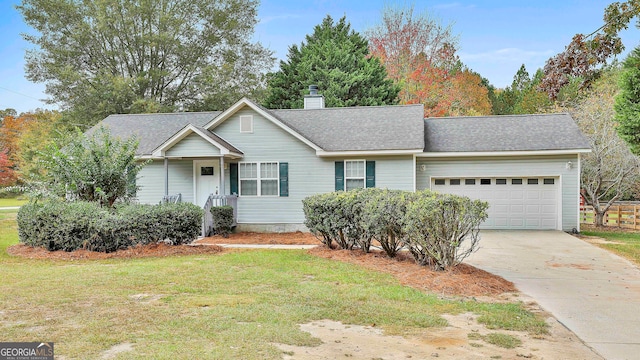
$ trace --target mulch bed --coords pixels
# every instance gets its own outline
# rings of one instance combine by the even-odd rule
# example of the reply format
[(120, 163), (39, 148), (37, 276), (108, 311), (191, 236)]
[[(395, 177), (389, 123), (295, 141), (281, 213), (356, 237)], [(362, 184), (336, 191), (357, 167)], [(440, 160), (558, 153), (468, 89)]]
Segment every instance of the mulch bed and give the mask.
[[(493, 296), (518, 291), (512, 283), (497, 276), (466, 264), (461, 264), (449, 271), (437, 272), (416, 264), (410, 254), (402, 252), (392, 259), (388, 258), (382, 251), (374, 250), (367, 254), (359, 250), (331, 250), (322, 245), (307, 251), (312, 255), (324, 258), (356, 264), (369, 269), (392, 274), (404, 285), (448, 296)], [(300, 244), (321, 245), (320, 241), (309, 233), (296, 232), (292, 233), (235, 233), (226, 238), (216, 236), (198, 240), (195, 244), (209, 244), (203, 246), (152, 244), (109, 253), (103, 253), (81, 250), (71, 252), (59, 251), (49, 251), (43, 248), (34, 248), (20, 244), (9, 247), (7, 250), (10, 255), (33, 259), (49, 259), (68, 260), (159, 257), (199, 254), (214, 254), (223, 251), (222, 247), (210, 244)]]
[(250, 232), (234, 233), (230, 234), (228, 238), (224, 238), (218, 235), (202, 239), (195, 242), (197, 244), (262, 244), (301, 245), (321, 245), (321, 243), (312, 233), (296, 231), (298, 232), (282, 233), (260, 233)]
[(353, 263), (369, 269), (391, 274), (395, 277), (404, 285), (449, 296), (495, 296), (505, 293), (518, 291), (513, 283), (493, 274), (463, 263), (448, 271), (439, 272), (431, 270), (427, 267), (417, 265), (409, 253), (401, 252), (393, 259), (387, 257), (385, 253), (378, 251), (373, 251), (367, 254), (358, 250), (332, 250), (325, 247), (318, 247), (307, 251), (311, 254), (324, 258)]

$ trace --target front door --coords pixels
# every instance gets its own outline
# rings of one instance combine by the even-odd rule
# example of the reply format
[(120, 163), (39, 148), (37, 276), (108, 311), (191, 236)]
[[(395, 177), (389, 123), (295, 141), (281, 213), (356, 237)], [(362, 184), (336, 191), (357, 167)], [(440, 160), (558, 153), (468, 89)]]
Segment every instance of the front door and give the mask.
[(196, 204), (201, 207), (205, 204), (210, 194), (219, 194), (220, 176), (219, 160), (194, 160), (195, 180), (196, 178), (195, 185)]

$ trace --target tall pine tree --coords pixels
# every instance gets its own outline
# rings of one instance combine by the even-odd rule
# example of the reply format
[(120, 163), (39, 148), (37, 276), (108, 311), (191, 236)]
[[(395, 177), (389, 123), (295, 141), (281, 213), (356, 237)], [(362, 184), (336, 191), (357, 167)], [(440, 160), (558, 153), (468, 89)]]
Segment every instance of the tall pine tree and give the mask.
[(306, 36), (306, 42), (302, 42), (299, 47), (295, 45), (290, 46), (287, 61), (280, 61), (280, 71), (269, 74), (267, 94), (263, 104), (269, 108), (303, 108), (303, 99), (309, 85), (318, 85), (320, 93), (324, 95), (326, 107), (366, 106), (396, 104), (399, 90), (387, 76), (387, 72), (378, 59), (369, 56), (367, 40), (353, 29), (343, 16), (336, 24), (329, 15), (319, 25), (315, 26), (313, 34)]

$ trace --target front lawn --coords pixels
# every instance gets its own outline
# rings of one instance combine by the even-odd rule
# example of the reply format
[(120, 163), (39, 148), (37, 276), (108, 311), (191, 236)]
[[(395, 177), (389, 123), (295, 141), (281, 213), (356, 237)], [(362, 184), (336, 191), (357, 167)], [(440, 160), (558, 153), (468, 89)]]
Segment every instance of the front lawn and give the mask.
[(632, 261), (633, 261), (640, 266), (640, 233), (621, 230), (620, 231), (616, 231), (609, 228), (607, 231), (600, 231), (595, 228), (581, 232), (585, 235), (599, 237), (605, 239), (606, 243), (596, 243), (596, 245), (611, 251)]
[(14, 215), (9, 214), (0, 224), (0, 341), (54, 341), (56, 355), (71, 359), (101, 358), (106, 350), (120, 344), (131, 344), (133, 349), (115, 358), (132, 359), (183, 359), (204, 358), (227, 359), (276, 359), (282, 357), (282, 351), (270, 344), (317, 345), (319, 340), (300, 330), (298, 324), (327, 318), (348, 324), (375, 325), (391, 333), (414, 333), (426, 328), (446, 325), (440, 315), (446, 313), (456, 314), (470, 311), (480, 315), (479, 320), (490, 328), (522, 330), (535, 334), (545, 333), (548, 328), (541, 318), (525, 310), (521, 303), (483, 303), (475, 301), (448, 300), (401, 285), (391, 276), (349, 264), (318, 258), (301, 251), (228, 251), (219, 255), (199, 255), (158, 258), (64, 261), (48, 260), (31, 260), (8, 256), (5, 248), (18, 242)]
[(21, 206), (28, 202), (29, 201), (23, 198), (0, 198), (0, 208), (3, 207), (12, 207)]

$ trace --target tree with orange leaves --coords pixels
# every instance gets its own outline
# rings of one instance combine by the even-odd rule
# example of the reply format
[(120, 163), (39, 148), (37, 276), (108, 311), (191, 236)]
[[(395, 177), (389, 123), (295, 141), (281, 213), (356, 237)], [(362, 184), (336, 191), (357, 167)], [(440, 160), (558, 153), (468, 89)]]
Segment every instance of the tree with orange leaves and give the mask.
[(390, 78), (401, 87), (399, 98), (400, 104), (424, 104), (424, 117), (431, 117), (466, 114), (489, 114), (491, 110), (486, 88), (482, 83), (481, 77), (462, 66), (456, 54), (457, 37), (452, 34), (451, 25), (444, 26), (426, 14), (414, 15), (414, 6), (401, 8), (387, 7), (382, 11), (381, 23), (365, 32), (369, 40), (370, 53), (383, 63)]
[(13, 163), (8, 157), (8, 151), (5, 149), (0, 151), (0, 187), (3, 187), (15, 185), (17, 176), (13, 167)]
[(23, 131), (28, 124), (30, 122), (34, 120), (34, 116), (31, 114), (22, 114), (19, 116), (5, 116), (0, 127), (0, 149), (3, 149), (6, 153), (6, 155), (14, 168), (15, 169), (17, 161), (18, 145), (18, 141)]

